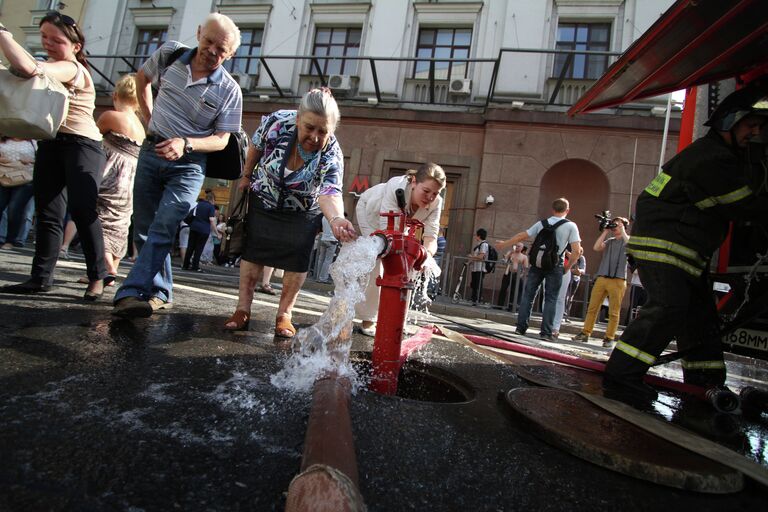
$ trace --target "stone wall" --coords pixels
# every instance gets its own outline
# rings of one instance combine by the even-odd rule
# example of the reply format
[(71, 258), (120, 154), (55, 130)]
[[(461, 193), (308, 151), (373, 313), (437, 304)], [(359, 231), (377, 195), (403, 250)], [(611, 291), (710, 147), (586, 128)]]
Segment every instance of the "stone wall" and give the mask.
[[(558, 113), (531, 113), (490, 110), (484, 114), (343, 107), (341, 123), (337, 133), (345, 156), (345, 179), (344, 198), (346, 210), (354, 217), (355, 193), (363, 192), (362, 182), (372, 186), (425, 161), (435, 161), (445, 168), (453, 187), (452, 203), (442, 221), (448, 228), (448, 253), (461, 256), (471, 249), (473, 232), (480, 227), (487, 228), (490, 241), (508, 238), (549, 214), (549, 206), (555, 197), (566, 196), (571, 202), (571, 218), (579, 224), (590, 271), (595, 269), (601, 258), (590, 250), (598, 234), (593, 214), (609, 208), (615, 215), (630, 216), (630, 206), (655, 174), (658, 166), (664, 119), (632, 117), (588, 115), (574, 120)], [(261, 115), (290, 105), (246, 103), (244, 126), (250, 133), (257, 127)], [(665, 160), (675, 153), (679, 120), (672, 120)], [(490, 194), (496, 199), (491, 207), (486, 206), (485, 199)]]

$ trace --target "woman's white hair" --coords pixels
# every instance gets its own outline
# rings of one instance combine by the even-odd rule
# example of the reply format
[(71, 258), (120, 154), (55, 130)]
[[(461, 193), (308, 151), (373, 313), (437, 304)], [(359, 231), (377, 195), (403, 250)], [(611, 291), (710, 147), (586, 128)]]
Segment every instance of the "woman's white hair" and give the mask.
[(233, 55), (241, 43), (241, 35), (239, 29), (232, 19), (227, 16), (220, 13), (210, 13), (205, 19), (202, 25), (204, 27), (214, 24), (227, 31), (232, 35), (234, 40), (232, 50)]
[(332, 94), (330, 89), (323, 87), (310, 90), (304, 95), (300, 103), (298, 110), (299, 115), (305, 112), (310, 112), (323, 117), (327, 119), (333, 131), (337, 128), (340, 121), (340, 113), (337, 103)]

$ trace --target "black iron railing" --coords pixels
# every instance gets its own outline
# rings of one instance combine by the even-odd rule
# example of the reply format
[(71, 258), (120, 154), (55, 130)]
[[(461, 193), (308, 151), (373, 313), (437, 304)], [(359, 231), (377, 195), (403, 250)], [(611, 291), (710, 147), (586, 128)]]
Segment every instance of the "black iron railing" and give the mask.
[[(469, 107), (487, 107), (491, 102), (506, 101), (515, 93), (505, 92), (503, 99), (497, 96), (497, 85), (505, 54), (563, 54), (567, 55), (560, 70), (553, 70), (552, 76), (547, 78), (558, 78), (548, 98), (532, 99), (529, 93), (525, 94), (525, 103), (570, 106), (570, 103), (555, 103), (564, 80), (573, 64), (575, 55), (618, 57), (621, 53), (602, 51), (593, 51), (515, 48), (501, 48), (496, 58), (451, 58), (383, 57), (359, 56), (334, 56), (332, 59), (367, 63), (373, 85), (376, 102), (398, 104), (407, 103), (456, 106), (458, 104), (437, 101), (435, 92), (442, 83), (453, 78), (436, 79), (436, 66), (445, 63), (462, 63), (476, 67), (487, 65), (492, 66), (491, 76), (486, 96), (476, 95), (459, 105)], [(425, 80), (430, 94), (428, 100), (386, 97), (382, 92), (379, 79), (379, 69), (382, 63), (388, 62), (407, 63), (425, 62), (429, 64), (428, 76)], [(281, 99), (297, 99), (299, 95), (290, 93), (290, 86), (278, 82), (269, 63), (286, 60), (309, 62), (309, 76), (317, 78), (322, 85), (327, 85), (329, 75), (323, 74), (319, 60), (332, 58), (327, 56), (285, 55), (263, 55), (259, 56), (235, 56), (233, 60), (257, 60), (269, 79), (271, 89)], [(108, 85), (103, 92), (109, 92), (114, 83), (105, 69), (108, 65), (93, 65), (100, 60), (119, 61), (127, 66), (126, 71), (138, 71), (134, 63), (146, 59), (147, 55), (89, 55), (92, 71), (104, 79)], [(251, 95), (267, 94), (262, 86), (258, 92), (245, 92), (246, 96)], [(476, 69), (471, 74), (477, 75), (480, 71)], [(584, 80), (589, 84), (595, 80)]]

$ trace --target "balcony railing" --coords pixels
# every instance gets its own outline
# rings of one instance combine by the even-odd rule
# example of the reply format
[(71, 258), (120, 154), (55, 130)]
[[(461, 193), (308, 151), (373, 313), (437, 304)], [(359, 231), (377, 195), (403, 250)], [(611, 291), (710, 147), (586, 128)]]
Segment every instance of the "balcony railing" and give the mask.
[[(594, 81), (565, 79), (566, 71), (573, 61), (573, 55), (605, 55), (612, 58), (621, 54), (612, 52), (541, 49), (501, 48), (496, 58), (437, 59), (433, 58), (396, 57), (340, 56), (332, 58), (345, 61), (358, 61), (354, 67), (360, 74), (351, 78), (343, 96), (348, 100), (359, 100), (364, 102), (400, 104), (409, 103), (414, 104), (477, 107), (486, 107), (491, 103), (509, 103), (515, 99), (515, 93), (508, 91), (497, 94), (497, 82), (502, 67), (515, 64), (509, 59), (503, 59), (505, 54), (568, 54), (559, 77), (547, 79), (538, 93), (521, 92), (519, 97), (527, 104), (571, 106)], [(286, 99), (297, 99), (312, 86), (328, 85), (329, 76), (323, 73), (319, 62), (322, 57), (299, 55), (262, 55), (258, 56), (237, 56), (232, 59), (258, 59), (260, 74), (261, 84), (255, 85), (258, 80), (250, 80), (248, 87), (244, 89), (244, 95)], [(93, 73), (101, 77), (101, 88), (103, 92), (110, 92), (119, 72), (136, 71), (134, 64), (138, 59), (147, 57), (142, 55), (89, 55)], [(430, 68), (426, 79), (403, 78), (398, 93), (383, 93), (378, 79), (383, 68), (387, 72), (393, 69), (402, 74), (403, 63), (413, 66), (417, 62), (426, 62)], [(458, 83), (454, 89), (451, 80), (436, 79), (436, 67), (447, 62), (463, 65), (469, 69), (468, 78), (487, 76), (484, 72), (490, 69), (490, 80), (484, 79), (488, 89), (479, 91), (478, 80), (471, 80), (472, 87)], [(297, 83), (279, 83), (272, 68), (278, 61), (300, 61), (300, 68), (307, 69)], [(364, 81), (372, 86), (372, 90), (363, 95), (358, 92), (358, 85)], [(292, 84), (298, 89), (292, 92)]]

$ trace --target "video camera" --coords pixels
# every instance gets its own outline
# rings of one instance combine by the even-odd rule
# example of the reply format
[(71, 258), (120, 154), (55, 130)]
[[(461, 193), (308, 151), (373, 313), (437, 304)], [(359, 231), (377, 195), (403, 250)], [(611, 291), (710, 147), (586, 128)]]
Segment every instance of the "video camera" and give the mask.
[[(613, 229), (617, 227), (618, 220), (612, 217), (610, 210), (605, 210), (598, 214), (593, 215), (598, 221), (598, 227), (600, 232), (606, 229)], [(622, 219), (620, 219), (626, 229), (627, 223)]]

